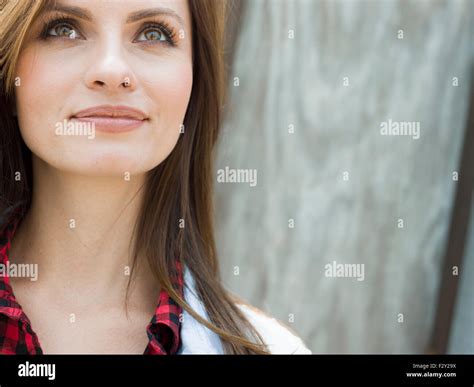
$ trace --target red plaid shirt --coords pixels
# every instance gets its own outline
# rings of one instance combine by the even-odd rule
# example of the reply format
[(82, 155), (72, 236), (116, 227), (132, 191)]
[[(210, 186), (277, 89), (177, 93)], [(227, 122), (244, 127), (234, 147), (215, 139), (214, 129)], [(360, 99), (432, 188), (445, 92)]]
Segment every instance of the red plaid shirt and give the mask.
[[(7, 275), (0, 275), (0, 354), (44, 354), (37, 335), (33, 330), (31, 323), (14, 296), (6, 270), (1, 270)], [(160, 293), (155, 312), (146, 330), (149, 341), (143, 354), (176, 354), (180, 347), (180, 330), (181, 326), (180, 317), (182, 309), (169, 295), (163, 288)], [(12, 221), (7, 222), (0, 232), (0, 263), (7, 267), (8, 253), (15, 230), (20, 222), (19, 218), (15, 217)], [(176, 285), (181, 296), (183, 296), (183, 271), (181, 266), (176, 260), (176, 269), (171, 278), (172, 282)]]

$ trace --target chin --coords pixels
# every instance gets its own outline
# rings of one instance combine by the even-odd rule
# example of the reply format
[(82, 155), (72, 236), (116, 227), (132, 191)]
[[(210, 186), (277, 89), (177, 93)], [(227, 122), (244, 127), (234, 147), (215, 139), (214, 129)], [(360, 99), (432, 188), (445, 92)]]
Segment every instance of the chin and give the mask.
[(152, 166), (148, 167), (144, 161), (143, 156), (141, 159), (136, 156), (140, 156), (139, 152), (132, 155), (120, 153), (107, 152), (99, 154), (90, 154), (85, 158), (78, 157), (72, 158), (62, 158), (51, 163), (53, 167), (64, 172), (94, 177), (117, 177), (125, 180), (126, 176), (131, 176), (145, 173), (154, 167)]

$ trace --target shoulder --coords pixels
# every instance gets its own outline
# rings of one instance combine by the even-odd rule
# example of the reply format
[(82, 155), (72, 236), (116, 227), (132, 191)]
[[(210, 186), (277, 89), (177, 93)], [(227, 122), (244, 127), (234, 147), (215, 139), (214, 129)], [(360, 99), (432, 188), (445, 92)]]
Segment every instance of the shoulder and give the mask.
[[(260, 335), (267, 346), (271, 354), (311, 354), (311, 352), (305, 345), (301, 339), (293, 330), (279, 321), (253, 306), (244, 300), (238, 297), (233, 292), (228, 292), (229, 297)], [(205, 354), (223, 354), (224, 352), (220, 339), (216, 333), (210, 330), (195, 319), (184, 309), (181, 327), (181, 337), (182, 345), (179, 354), (196, 354), (200, 353)], [(194, 279), (190, 271), (186, 268), (185, 273), (185, 280), (184, 297), (193, 310), (207, 320), (209, 320), (207, 312), (203, 303), (196, 291)]]
[(232, 295), (236, 305), (241, 311), (262, 337), (271, 354), (312, 354), (311, 350), (309, 350), (297, 333), (289, 327), (277, 319), (257, 308), (251, 305), (243, 300)]

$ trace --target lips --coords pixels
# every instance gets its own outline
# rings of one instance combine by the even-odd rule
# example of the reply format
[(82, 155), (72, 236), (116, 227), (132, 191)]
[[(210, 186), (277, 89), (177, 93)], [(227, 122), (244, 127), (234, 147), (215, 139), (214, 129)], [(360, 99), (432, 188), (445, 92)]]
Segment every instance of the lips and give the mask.
[(98, 131), (111, 132), (123, 132), (132, 130), (137, 128), (144, 124), (148, 119), (147, 115), (141, 110), (126, 106), (121, 106), (103, 105), (82, 110), (74, 114), (70, 119), (93, 125)]

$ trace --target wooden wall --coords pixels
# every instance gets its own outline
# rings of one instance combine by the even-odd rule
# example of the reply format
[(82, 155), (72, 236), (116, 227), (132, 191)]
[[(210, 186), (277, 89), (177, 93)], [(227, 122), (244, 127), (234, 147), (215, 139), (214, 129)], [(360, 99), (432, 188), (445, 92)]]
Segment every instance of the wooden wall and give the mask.
[[(257, 186), (242, 183), (216, 183), (216, 214), (218, 245), (225, 282), (230, 289), (289, 325), (300, 334), (314, 353), (419, 353), (426, 349), (433, 325), (440, 279), (440, 267), (448, 230), (469, 96), (470, 68), (473, 57), (473, 1), (387, 1), (251, 0), (244, 3), (230, 71), (228, 112), (223, 128), (216, 168), (257, 169)], [(365, 278), (330, 278), (325, 275), (325, 264), (333, 262), (364, 265)], [(414, 123), (420, 128), (419, 136), (382, 135), (381, 124)]]

